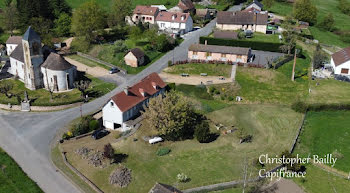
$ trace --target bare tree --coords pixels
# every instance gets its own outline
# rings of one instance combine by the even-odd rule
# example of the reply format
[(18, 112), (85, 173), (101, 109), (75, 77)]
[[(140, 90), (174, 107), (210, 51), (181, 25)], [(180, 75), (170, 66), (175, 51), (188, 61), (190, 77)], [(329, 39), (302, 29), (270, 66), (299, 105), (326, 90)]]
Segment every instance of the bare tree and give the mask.
[(85, 98), (86, 90), (89, 88), (90, 82), (89, 80), (82, 80), (74, 82), (74, 87), (78, 89), (81, 93), (82, 98)]
[(112, 164), (115, 154), (115, 152), (113, 148), (109, 142), (108, 145), (107, 143), (104, 147), (104, 151), (103, 154), (105, 158), (109, 159)]
[(12, 96), (12, 94), (8, 92), (11, 91), (13, 88), (13, 83), (11, 82), (5, 81), (1, 81), (0, 84), (0, 93), (4, 94), (7, 98), (11, 98)]

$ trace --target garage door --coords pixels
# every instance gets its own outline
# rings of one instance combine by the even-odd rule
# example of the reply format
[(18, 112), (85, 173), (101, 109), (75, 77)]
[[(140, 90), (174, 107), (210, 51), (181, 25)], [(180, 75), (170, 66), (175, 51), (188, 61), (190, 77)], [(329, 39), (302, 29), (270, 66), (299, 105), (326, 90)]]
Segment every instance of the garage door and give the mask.
[(114, 129), (114, 123), (109, 121), (105, 121), (105, 122), (104, 126), (108, 129)]

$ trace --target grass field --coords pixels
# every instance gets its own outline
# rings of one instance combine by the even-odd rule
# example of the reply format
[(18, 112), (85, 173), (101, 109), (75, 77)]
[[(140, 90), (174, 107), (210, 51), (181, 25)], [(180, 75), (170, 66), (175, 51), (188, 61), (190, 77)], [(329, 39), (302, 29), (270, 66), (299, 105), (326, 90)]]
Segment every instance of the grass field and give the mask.
[(82, 63), (90, 67), (94, 67), (99, 66), (108, 70), (110, 70), (110, 67), (107, 66), (102, 64), (88, 59), (78, 55), (71, 55), (67, 57)]
[[(318, 23), (322, 21), (325, 16), (329, 13), (332, 13), (335, 20), (335, 28), (339, 30), (346, 31), (350, 31), (350, 24), (348, 21), (350, 20), (350, 16), (342, 13), (337, 6), (338, 6), (338, 0), (312, 0), (313, 4), (318, 8), (318, 14), (317, 19)], [(310, 28), (311, 32), (314, 37), (322, 43), (339, 46), (342, 47), (346, 47), (350, 44), (345, 42), (341, 41), (339, 36), (333, 33), (322, 30), (317, 25)], [(274, 5), (269, 10), (279, 15), (287, 15), (292, 14), (293, 4), (277, 2), (275, 1)]]
[[(253, 140), (251, 143), (239, 144), (239, 141), (234, 134), (221, 135), (218, 139), (211, 143), (207, 144), (201, 144), (194, 140), (188, 140), (177, 142), (166, 142), (155, 145), (150, 145), (141, 138), (154, 133), (146, 124), (143, 124), (137, 133), (125, 140), (118, 142), (113, 145), (118, 153), (128, 154), (128, 156), (122, 164), (131, 169), (133, 179), (131, 184), (126, 188), (121, 189), (114, 186), (109, 185), (108, 178), (112, 170), (118, 166), (114, 165), (104, 168), (94, 168), (87, 165), (86, 160), (81, 160), (73, 151), (82, 146), (85, 146), (96, 149), (98, 147), (102, 148), (106, 142), (99, 141), (95, 141), (90, 138), (64, 143), (62, 146), (67, 153), (68, 159), (81, 171), (105, 192), (147, 192), (157, 182), (171, 184), (183, 189), (238, 179), (241, 177), (241, 170), (242, 162), (246, 156), (250, 164), (262, 153), (279, 154), (290, 147), (302, 117), (303, 116), (284, 106), (262, 105), (235, 105), (206, 115), (211, 119), (228, 126), (233, 125), (246, 128), (253, 136)], [(182, 183), (178, 184), (176, 181), (176, 174), (183, 172), (192, 179), (187, 183)], [(171, 149), (171, 153), (165, 156), (156, 156), (156, 152), (159, 147), (167, 147)], [(252, 174), (257, 175), (256, 168), (251, 165)], [(271, 140), (278, 136), (278, 140)]]
[(236, 80), (241, 88), (237, 94), (243, 98), (243, 103), (257, 103), (290, 104), (294, 102), (297, 98), (303, 99), (307, 96), (308, 84), (307, 78), (297, 78), (295, 82), (292, 82), (289, 75), (291, 72), (291, 63), (287, 63), (277, 70), (238, 67), (237, 69)]
[(348, 193), (350, 188), (350, 181), (340, 177), (330, 174), (323, 170), (315, 166), (311, 165), (307, 165), (306, 175), (305, 182), (300, 179), (294, 179), (294, 180), (298, 185), (302, 186), (307, 193), (329, 193), (333, 192), (342, 193)]
[[(14, 86), (10, 92), (14, 95), (19, 95), (23, 99), (24, 95), (24, 91), (27, 91), (29, 97), (32, 101), (31, 105), (38, 106), (55, 106), (69, 104), (82, 101), (81, 94), (79, 90), (75, 89), (69, 92), (53, 93), (53, 99), (54, 100), (50, 101), (50, 93), (45, 89), (34, 90), (30, 90), (25, 87), (24, 83), (18, 80), (9, 79), (1, 81), (4, 81), (12, 82)], [(91, 79), (91, 83), (89, 89), (86, 90), (90, 98), (93, 99), (100, 97), (114, 89), (116, 85), (112, 83), (108, 83), (94, 77), (87, 75), (87, 78)], [(13, 105), (19, 104), (17, 97), (14, 96), (8, 99), (4, 94), (0, 94), (0, 103), (5, 104), (11, 103)]]
[(243, 40), (250, 41), (266, 42), (279, 43), (280, 43), (279, 37), (278, 36), (280, 35), (276, 34), (265, 34), (257, 32), (255, 33), (254, 33), (252, 38), (246, 38)]
[(223, 76), (229, 78), (231, 75), (232, 65), (220, 64), (204, 64), (188, 63), (190, 64), (185, 64), (175, 65), (165, 69), (165, 72), (172, 74), (176, 74), (178, 75), (182, 73), (187, 73), (191, 75), (199, 75), (202, 73), (207, 73), (208, 76)]
[[(178, 2), (178, 0), (132, 0), (132, 3), (133, 7), (136, 7), (136, 5), (164, 5), (169, 8), (175, 6)], [(112, 4), (113, 0), (98, 0), (97, 2), (103, 9), (108, 10), (110, 9)], [(90, 0), (68, 0), (67, 2), (72, 8), (76, 8), (80, 6), (82, 4), (89, 1)]]
[(346, 172), (350, 172), (350, 132), (349, 127), (350, 121), (348, 118), (350, 115), (350, 111), (324, 111), (322, 112), (308, 112), (305, 126), (300, 138), (300, 144), (297, 145), (296, 153), (300, 153), (307, 156), (309, 153), (318, 155), (322, 157), (326, 154), (333, 154), (334, 156), (339, 153), (339, 157), (334, 167), (339, 170)]
[(34, 182), (30, 179), (10, 156), (0, 148), (0, 165), (1, 169), (0, 174), (0, 192), (3, 193), (13, 193), (17, 192), (36, 193), (43, 193), (43, 192), (35, 182)]
[[(308, 98), (307, 102), (310, 103), (324, 103), (328, 104), (337, 103), (350, 103), (350, 98), (348, 97), (350, 94), (350, 83), (346, 82), (337, 81), (337, 80), (330, 79), (328, 80), (322, 80), (312, 81), (310, 84), (311, 90), (312, 90)], [(316, 86), (316, 82), (320, 83), (318, 84), (320, 85)]]

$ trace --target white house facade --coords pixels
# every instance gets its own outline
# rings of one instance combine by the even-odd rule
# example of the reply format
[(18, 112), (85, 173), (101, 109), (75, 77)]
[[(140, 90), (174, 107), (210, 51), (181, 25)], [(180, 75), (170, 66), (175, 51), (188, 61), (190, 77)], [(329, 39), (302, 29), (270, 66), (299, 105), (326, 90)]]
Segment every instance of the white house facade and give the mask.
[(350, 76), (350, 47), (348, 47), (333, 54), (331, 58), (331, 65), (335, 74), (337, 75), (341, 75)]
[(256, 0), (252, 0), (254, 1), (248, 5), (245, 9), (247, 10), (248, 9), (255, 9), (261, 11), (263, 8), (263, 4)]
[(190, 15), (189, 13), (184, 13), (164, 12), (160, 12), (156, 18), (156, 22), (159, 28), (159, 30), (170, 33), (175, 34), (184, 34), (189, 32), (192, 31), (193, 27), (193, 20)]
[(20, 36), (11, 36), (6, 42), (6, 51), (8, 56), (12, 55), (11, 54), (15, 49), (18, 45), (22, 43), (22, 37)]
[(144, 105), (148, 106), (149, 99), (164, 93), (166, 85), (162, 80), (156, 73), (152, 73), (136, 84), (134, 86), (126, 88), (121, 92), (112, 97), (104, 106), (102, 110), (103, 122), (103, 126), (107, 129), (116, 129), (120, 131), (124, 131), (129, 129), (125, 122), (131, 119), (135, 118), (140, 115), (140, 111), (143, 110)]

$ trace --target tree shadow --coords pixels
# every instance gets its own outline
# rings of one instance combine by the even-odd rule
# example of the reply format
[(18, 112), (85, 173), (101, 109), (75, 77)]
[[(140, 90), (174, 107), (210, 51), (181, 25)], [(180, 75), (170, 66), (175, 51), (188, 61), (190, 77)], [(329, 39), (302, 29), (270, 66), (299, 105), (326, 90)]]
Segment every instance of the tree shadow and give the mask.
[(123, 153), (117, 153), (119, 154), (115, 154), (114, 157), (114, 163), (120, 163), (125, 162), (128, 157), (128, 155)]

